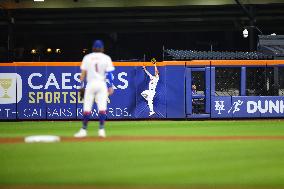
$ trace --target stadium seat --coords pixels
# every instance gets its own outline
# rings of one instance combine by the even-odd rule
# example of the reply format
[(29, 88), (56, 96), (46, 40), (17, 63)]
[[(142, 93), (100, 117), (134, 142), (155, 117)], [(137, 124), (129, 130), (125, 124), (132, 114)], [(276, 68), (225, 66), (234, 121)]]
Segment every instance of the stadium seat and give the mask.
[(265, 54), (261, 52), (255, 52), (257, 51), (251, 52), (239, 52), (219, 51), (205, 51), (185, 50), (181, 50), (167, 49), (169, 50), (165, 50), (167, 60), (262, 60), (273, 59), (272, 55)]

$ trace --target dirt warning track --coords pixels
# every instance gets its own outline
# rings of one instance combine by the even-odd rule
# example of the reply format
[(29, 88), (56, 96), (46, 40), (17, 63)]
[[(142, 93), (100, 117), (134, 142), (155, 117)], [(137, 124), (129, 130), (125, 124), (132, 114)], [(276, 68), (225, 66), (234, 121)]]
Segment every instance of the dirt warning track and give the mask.
[[(144, 142), (151, 141), (165, 141), (163, 142), (172, 141), (189, 141), (187, 142), (194, 141), (230, 141), (241, 140), (239, 141), (246, 140), (284, 140), (284, 136), (111, 136), (106, 138), (92, 137), (81, 138), (67, 137), (61, 137), (61, 142), (105, 142), (126, 141), (146, 141)], [(22, 137), (18, 137), (14, 138), (0, 138), (0, 144), (25, 143), (24, 142), (24, 138)]]

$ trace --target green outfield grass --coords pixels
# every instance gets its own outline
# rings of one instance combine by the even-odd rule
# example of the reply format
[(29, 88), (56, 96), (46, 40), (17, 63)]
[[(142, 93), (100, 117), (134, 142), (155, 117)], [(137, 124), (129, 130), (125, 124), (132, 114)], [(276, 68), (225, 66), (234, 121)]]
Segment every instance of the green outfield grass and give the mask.
[[(268, 188), (277, 187), (284, 187), (284, 140), (225, 140), (203, 141), (138, 141), (131, 141), (63, 142), (48, 144), (26, 144), (22, 143), (12, 144), (0, 144), (0, 186), (15, 185), (79, 185), (133, 187), (189, 187), (193, 186), (208, 187), (264, 187)], [(270, 120), (262, 120), (258, 121), (117, 121), (107, 122), (107, 136), (234, 136), (284, 136), (284, 121)], [(31, 135), (49, 134), (70, 137), (80, 128), (81, 122), (59, 121), (61, 122), (0, 122), (0, 138), (23, 137)], [(97, 122), (91, 122), (89, 130), (89, 136), (97, 136)]]

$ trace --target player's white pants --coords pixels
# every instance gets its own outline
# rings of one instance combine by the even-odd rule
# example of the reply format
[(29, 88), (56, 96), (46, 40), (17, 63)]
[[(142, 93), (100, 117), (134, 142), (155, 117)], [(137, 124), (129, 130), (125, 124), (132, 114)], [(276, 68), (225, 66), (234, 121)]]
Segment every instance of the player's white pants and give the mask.
[(85, 112), (89, 112), (91, 111), (95, 100), (96, 100), (97, 106), (99, 111), (106, 111), (107, 109), (107, 103), (108, 93), (106, 83), (101, 81), (97, 81), (93, 82), (88, 82), (85, 90), (84, 99), (83, 111)]
[(150, 112), (154, 112), (153, 107), (153, 101), (155, 94), (156, 93), (149, 90), (146, 90), (141, 93), (141, 94), (145, 100), (147, 100), (150, 111)]

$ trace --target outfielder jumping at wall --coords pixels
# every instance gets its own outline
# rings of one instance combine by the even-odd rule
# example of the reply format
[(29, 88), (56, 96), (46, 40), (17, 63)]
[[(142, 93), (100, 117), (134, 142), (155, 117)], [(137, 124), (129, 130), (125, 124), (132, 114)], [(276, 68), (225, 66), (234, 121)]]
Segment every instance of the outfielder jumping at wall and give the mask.
[[(91, 114), (91, 112), (95, 99), (96, 101), (99, 113), (99, 129), (98, 133), (99, 137), (106, 137), (105, 129), (104, 128), (104, 124), (106, 117), (107, 103), (108, 95), (113, 94), (113, 78), (112, 73), (115, 69), (109, 56), (103, 53), (104, 51), (104, 43), (100, 40), (96, 40), (93, 45), (93, 53), (86, 55), (83, 59), (81, 66), (81, 75), (80, 79), (82, 83), (87, 76), (87, 82), (86, 89), (84, 94), (83, 115), (83, 125), (81, 129), (73, 136), (80, 138), (87, 136), (87, 127)], [(106, 77), (109, 81), (109, 83), (106, 83)]]
[(156, 60), (153, 58), (151, 61), (153, 64), (155, 68), (155, 75), (153, 76), (149, 73), (145, 66), (143, 66), (143, 69), (148, 76), (150, 77), (149, 88), (149, 89), (142, 92), (141, 94), (146, 101), (147, 101), (149, 109), (150, 109), (149, 116), (151, 116), (156, 113), (155, 112), (153, 106), (153, 100), (156, 93), (156, 87), (158, 83), (159, 79), (159, 72), (156, 65)]

